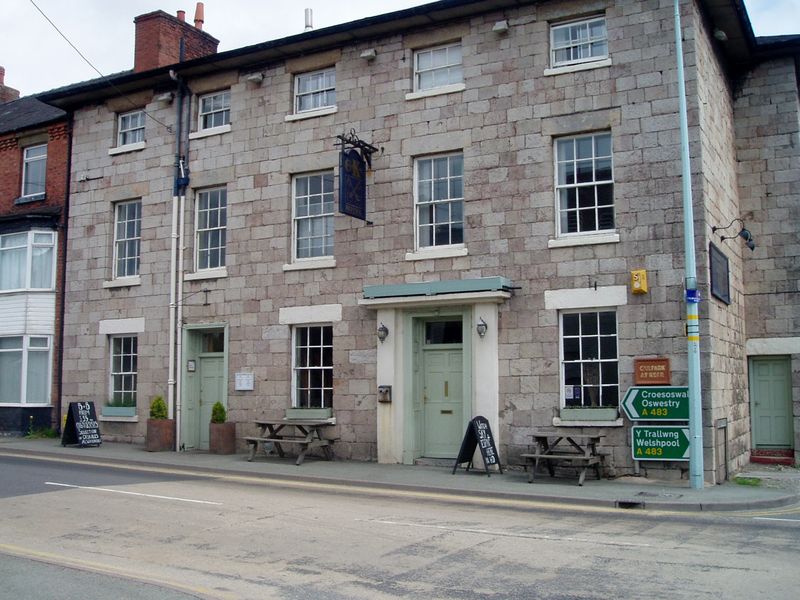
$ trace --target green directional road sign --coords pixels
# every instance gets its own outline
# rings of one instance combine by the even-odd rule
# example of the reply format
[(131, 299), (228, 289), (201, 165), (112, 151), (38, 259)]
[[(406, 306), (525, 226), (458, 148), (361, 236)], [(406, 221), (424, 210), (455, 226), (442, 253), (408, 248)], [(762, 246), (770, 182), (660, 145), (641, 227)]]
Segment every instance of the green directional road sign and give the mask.
[(688, 387), (635, 386), (629, 388), (622, 402), (622, 407), (627, 416), (634, 421), (644, 420), (663, 421), (689, 421), (689, 406)]
[(632, 455), (635, 460), (689, 461), (690, 440), (688, 427), (674, 426), (633, 426), (632, 431)]

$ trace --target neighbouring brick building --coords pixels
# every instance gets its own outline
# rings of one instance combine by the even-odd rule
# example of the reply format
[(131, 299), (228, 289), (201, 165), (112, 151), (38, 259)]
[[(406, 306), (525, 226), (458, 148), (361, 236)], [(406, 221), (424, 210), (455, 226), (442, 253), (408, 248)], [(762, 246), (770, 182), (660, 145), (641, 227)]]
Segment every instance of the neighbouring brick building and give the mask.
[(69, 131), (66, 113), (32, 97), (20, 98), (18, 92), (4, 84), (4, 69), (0, 67), (0, 215), (0, 434), (19, 434), (34, 430), (57, 427), (60, 397), (60, 360), (65, 238), (68, 180)]
[[(64, 368), (64, 399), (97, 401), (105, 438), (141, 442), (151, 396), (164, 395), (177, 422), (180, 448), (206, 448), (211, 404), (223, 401), (241, 437), (255, 432), (254, 419), (282, 417), (289, 408), (304, 408), (335, 417), (336, 454), (342, 458), (410, 463), (419, 458), (454, 458), (470, 417), (487, 416), (505, 462), (518, 463), (537, 427), (569, 427), (602, 433), (607, 469), (614, 474), (632, 471), (630, 424), (617, 410), (640, 358), (667, 358), (673, 386), (687, 384), (680, 145), (673, 5), (671, 0), (445, 1), (111, 78), (115, 89), (98, 80), (48, 92), (42, 99), (72, 112), (74, 124)], [(751, 449), (791, 451), (800, 443), (800, 301), (797, 272), (800, 157), (797, 71), (800, 38), (755, 39), (741, 2), (682, 1), (698, 277), (706, 480), (716, 482), (748, 461)], [(350, 132), (377, 148), (367, 178), (367, 223), (335, 211), (341, 172), (337, 136)], [(686, 462), (648, 461), (645, 470), (677, 478)], [(647, 294), (630, 283), (635, 270), (646, 270)], [(378, 402), (377, 386), (392, 386), (387, 394)]]

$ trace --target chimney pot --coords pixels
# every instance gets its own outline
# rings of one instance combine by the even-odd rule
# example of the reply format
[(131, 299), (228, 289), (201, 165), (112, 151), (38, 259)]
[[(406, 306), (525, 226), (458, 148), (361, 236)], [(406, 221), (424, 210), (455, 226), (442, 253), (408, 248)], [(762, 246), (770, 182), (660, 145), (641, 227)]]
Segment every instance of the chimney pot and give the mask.
[(185, 10), (178, 10), (177, 13), (177, 17), (179, 21), (184, 22), (185, 22), (185, 14), (186, 14)]
[(195, 27), (199, 30), (203, 30), (204, 18), (204, 6), (203, 2), (197, 2), (195, 16), (194, 21)]
[(304, 30), (309, 31), (313, 30), (313, 25), (312, 8), (305, 8), (305, 26)]

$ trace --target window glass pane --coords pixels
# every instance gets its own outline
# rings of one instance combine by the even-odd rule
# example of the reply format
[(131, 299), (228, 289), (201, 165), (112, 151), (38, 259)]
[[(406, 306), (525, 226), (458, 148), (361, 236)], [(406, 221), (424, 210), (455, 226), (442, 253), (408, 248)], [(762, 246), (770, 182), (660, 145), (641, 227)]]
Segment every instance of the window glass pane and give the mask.
[(463, 340), (463, 330), (461, 321), (438, 321), (434, 322), (425, 322), (425, 344), (461, 344)]
[(52, 274), (53, 262), (53, 247), (32, 247), (32, 261), (31, 288), (45, 289), (49, 289), (53, 287), (53, 278)]
[[(20, 289), (25, 287), (26, 272), (27, 264), (27, 246), (20, 247), (22, 248), (4, 249), (0, 249), (0, 290)], [(2, 238), (10, 238), (19, 236), (3, 236), (1, 239), (10, 245), (10, 241)], [(22, 238), (27, 240), (27, 235)]]
[[(22, 350), (17, 351), (12, 351), (0, 352), (0, 383), (0, 402), (9, 403), (17, 403), (21, 402), (22, 377)], [(6, 347), (8, 340), (18, 340), (21, 348), (21, 338), (0, 338), (0, 348)]]
[(49, 399), (49, 363), (50, 353), (46, 351), (28, 351), (28, 358), (26, 388), (26, 402), (31, 403), (47, 403)]

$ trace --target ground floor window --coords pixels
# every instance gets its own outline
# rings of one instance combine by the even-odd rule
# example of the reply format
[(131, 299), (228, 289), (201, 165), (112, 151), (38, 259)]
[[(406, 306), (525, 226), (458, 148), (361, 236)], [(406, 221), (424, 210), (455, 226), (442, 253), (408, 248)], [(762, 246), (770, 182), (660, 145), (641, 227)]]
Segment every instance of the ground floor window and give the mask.
[(617, 407), (619, 402), (618, 361), (616, 312), (612, 310), (595, 312), (565, 312), (560, 315), (561, 339), (561, 368), (563, 404), (567, 407)]
[(135, 414), (137, 395), (138, 357), (138, 336), (111, 336), (110, 341), (110, 388), (108, 404), (104, 408), (103, 415), (131, 416)]
[(24, 335), (16, 336), (0, 337), (0, 404), (50, 404), (51, 341), (49, 336), (35, 336)]
[(294, 359), (293, 363), (294, 381), (294, 406), (300, 408), (331, 408), (333, 393), (333, 352), (332, 325), (315, 325), (313, 326), (299, 326), (294, 328)]

